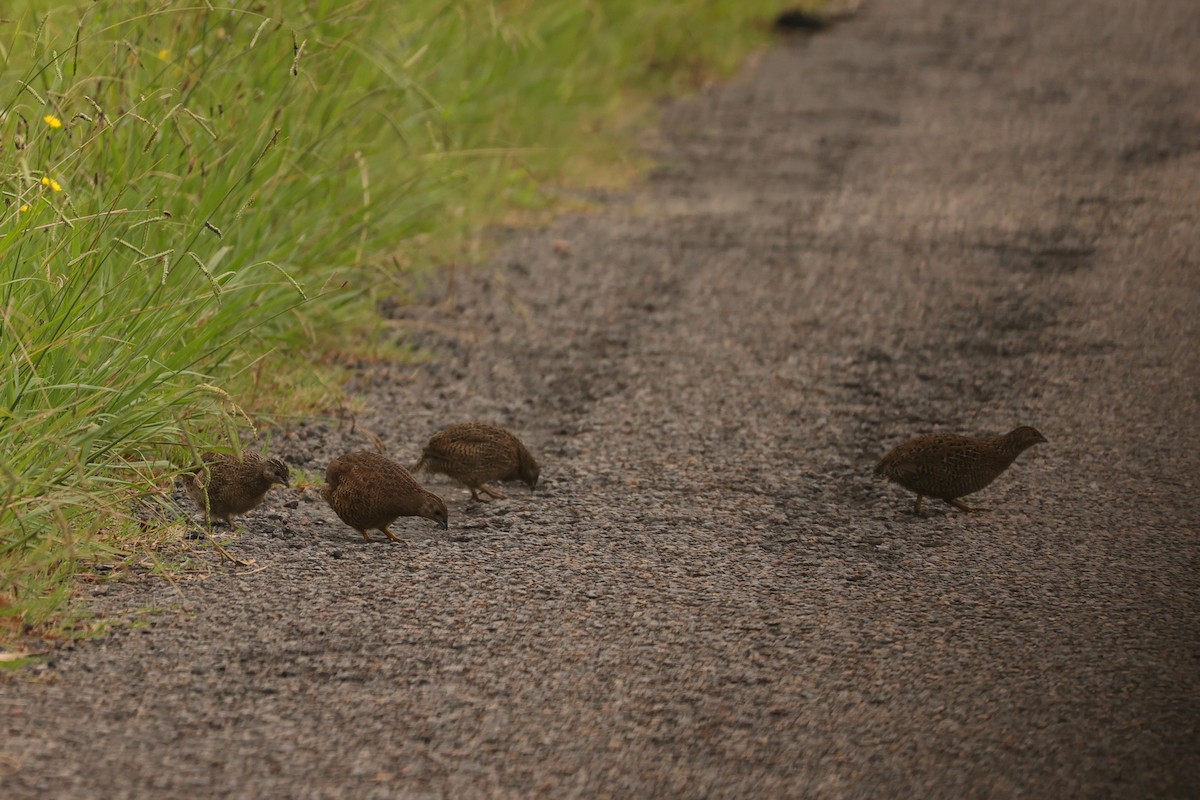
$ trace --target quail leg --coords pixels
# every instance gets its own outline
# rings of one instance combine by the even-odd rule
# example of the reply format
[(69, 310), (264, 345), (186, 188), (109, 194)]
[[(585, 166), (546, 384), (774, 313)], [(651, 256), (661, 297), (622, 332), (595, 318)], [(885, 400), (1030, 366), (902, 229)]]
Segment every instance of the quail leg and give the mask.
[(387, 526), (385, 526), (380, 530), (392, 541), (397, 542), (401, 541), (397, 536), (393, 534)]
[(483, 491), (492, 498), (501, 499), (506, 499), (506, 495), (487, 486), (482, 484), (476, 488), (472, 488), (472, 495), (475, 500), (479, 502), (486, 502), (477, 493), (477, 491)]
[(972, 507), (968, 506), (956, 499), (945, 500), (950, 505), (965, 512), (985, 512), (990, 509), (979, 507)]
[(919, 494), (916, 497), (914, 508), (914, 514), (919, 516), (921, 514), (923, 506), (923, 496)]
[(370, 538), (366, 529), (362, 529), (360, 532), (362, 533), (364, 540), (369, 542), (373, 540)]

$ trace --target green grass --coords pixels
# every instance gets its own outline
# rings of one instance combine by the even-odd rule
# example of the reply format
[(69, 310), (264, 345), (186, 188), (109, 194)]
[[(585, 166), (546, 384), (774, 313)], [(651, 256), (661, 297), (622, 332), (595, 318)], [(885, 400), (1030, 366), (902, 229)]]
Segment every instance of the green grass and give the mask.
[(329, 353), (371, 346), (376, 299), (403, 292), (410, 274), (474, 256), (484, 225), (554, 209), (558, 186), (621, 182), (634, 171), (628, 135), (649, 119), (652, 98), (727, 72), (762, 40), (776, 3), (763, 0), (683, 0), (668, 2), (566, 0), (260, 3), (243, 12), (215, 2), (39, 2), (10, 5), (0, 28), (0, 292), (0, 493), (0, 634), (61, 618), (76, 573), (91, 564), (153, 549), (178, 528), (142, 529), (131, 516), (131, 503), (161, 491), (201, 446), (238, 447), (252, 419), (301, 413), (337, 402), (339, 377)]

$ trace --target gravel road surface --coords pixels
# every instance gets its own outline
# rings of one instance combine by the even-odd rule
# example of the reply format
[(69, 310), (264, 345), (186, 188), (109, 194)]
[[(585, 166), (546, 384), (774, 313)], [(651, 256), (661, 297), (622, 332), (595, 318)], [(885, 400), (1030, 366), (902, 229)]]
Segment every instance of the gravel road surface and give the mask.
[[(314, 488), (274, 492), (227, 547), (255, 567), (224, 566), (204, 551), (198, 571), (173, 583), (152, 578), (96, 588), (97, 607), (142, 625), (57, 650), (44, 666), (0, 683), (0, 794), (6, 798), (779, 797), (1193, 797), (1200, 793), (1200, 226), (1200, 5), (1194, 1), (876, 0), (854, 18), (814, 37), (783, 40), (731, 83), (669, 106), (653, 149), (660, 165), (639, 188), (541, 232), (509, 231), (490, 267), (459, 276), (451, 304), (439, 306), (445, 282), (428, 288), (429, 303), (395, 309), (395, 333), (434, 354), (427, 364), (359, 369), (357, 427), (310, 422), (275, 437), (274, 450), (317, 475), (336, 453), (370, 446), (370, 430), (405, 464), (440, 425), (478, 417), (515, 430), (542, 461), (543, 486), (485, 506), (440, 477), (427, 484), (450, 504), (450, 531), (416, 519), (395, 526), (404, 543), (367, 542), (333, 516)], [(922, 432), (995, 433), (1032, 423), (1048, 437), (974, 500), (992, 512), (967, 515), (935, 502), (917, 518), (909, 494), (870, 475), (890, 446)]]

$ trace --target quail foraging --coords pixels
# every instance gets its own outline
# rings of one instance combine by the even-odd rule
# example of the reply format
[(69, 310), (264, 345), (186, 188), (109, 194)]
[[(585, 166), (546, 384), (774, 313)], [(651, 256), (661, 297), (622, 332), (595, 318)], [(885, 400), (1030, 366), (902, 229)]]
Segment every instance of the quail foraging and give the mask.
[(784, 10), (779, 13), (774, 20), (774, 26), (778, 29), (785, 31), (803, 30), (808, 31), (820, 31), (826, 29), (831, 24), (831, 20), (826, 16), (817, 14), (798, 8)]
[(825, 30), (836, 23), (853, 17), (857, 12), (862, 0), (849, 0), (845, 2), (826, 3), (823, 11), (818, 13), (801, 8), (790, 8), (779, 13), (774, 20), (774, 27), (781, 32), (807, 31), (813, 33)]
[(875, 470), (875, 475), (881, 475), (916, 493), (915, 513), (920, 514), (924, 497), (938, 498), (963, 511), (986, 511), (965, 505), (957, 499), (981, 490), (1008, 468), (1018, 455), (1033, 445), (1047, 442), (1044, 436), (1033, 427), (1022, 426), (1001, 437), (975, 438), (952, 434), (935, 434), (919, 437), (896, 447), (883, 457)]
[(420, 516), (437, 522), (443, 530), (448, 529), (448, 510), (442, 499), (420, 486), (402, 466), (375, 452), (362, 451), (342, 455), (331, 461), (326, 470), (326, 482), (321, 494), (342, 521), (361, 533), (366, 541), (371, 541), (367, 530), (378, 529), (393, 541), (401, 541), (388, 529), (391, 523), (401, 516)]
[(497, 426), (480, 422), (468, 422), (448, 426), (437, 433), (430, 439), (414, 469), (443, 474), (466, 485), (471, 491), (472, 499), (482, 503), (481, 491), (494, 498), (503, 499), (505, 495), (485, 485), (485, 481), (523, 481), (533, 491), (539, 478), (539, 466), (524, 445), (512, 434)]
[(261, 503), (269, 489), (276, 484), (289, 486), (289, 467), (279, 458), (268, 459), (247, 450), (240, 459), (232, 454), (206, 453), (201, 456), (204, 466), (195, 470), (185, 484), (186, 491), (202, 510), (210, 524), (213, 518), (221, 519), (233, 529), (233, 518), (251, 510)]

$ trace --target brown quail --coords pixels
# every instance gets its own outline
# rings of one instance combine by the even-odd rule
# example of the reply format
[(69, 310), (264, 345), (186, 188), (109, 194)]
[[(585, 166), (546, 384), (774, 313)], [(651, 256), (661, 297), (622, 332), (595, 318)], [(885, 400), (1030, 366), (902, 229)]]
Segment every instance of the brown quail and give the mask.
[(328, 465), (322, 495), (341, 520), (361, 533), (366, 541), (371, 541), (367, 531), (376, 528), (393, 541), (401, 541), (388, 529), (391, 523), (401, 516), (420, 516), (437, 522), (443, 530), (448, 529), (448, 510), (442, 499), (421, 487), (403, 467), (378, 453), (363, 451), (338, 456)]
[(245, 451), (241, 459), (231, 454), (206, 453), (201, 456), (204, 466), (195, 470), (185, 484), (186, 491), (204, 512), (207, 520), (221, 519), (232, 529), (234, 516), (246, 513), (260, 504), (271, 487), (277, 484), (289, 486), (289, 468), (280, 458), (266, 459), (256, 453)]
[(952, 434), (935, 434), (919, 437), (898, 446), (885, 455), (874, 471), (876, 475), (881, 475), (916, 493), (915, 513), (920, 514), (924, 497), (938, 498), (963, 511), (983, 511), (987, 509), (968, 507), (957, 499), (981, 490), (1008, 468), (1018, 455), (1033, 445), (1048, 441), (1033, 427), (1022, 426), (1003, 436), (987, 438), (975, 438)]
[(503, 494), (485, 485), (485, 481), (524, 481), (533, 491), (539, 478), (539, 466), (522, 443), (508, 431), (490, 424), (479, 422), (468, 422), (449, 426), (441, 430), (430, 439), (414, 469), (443, 474), (468, 486), (475, 501), (484, 502), (479, 494), (481, 490), (493, 498), (505, 498)]

